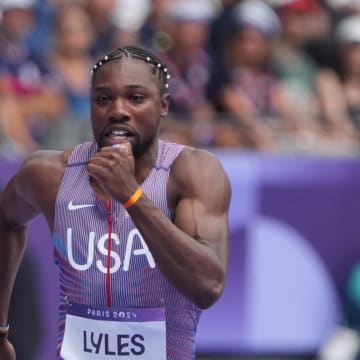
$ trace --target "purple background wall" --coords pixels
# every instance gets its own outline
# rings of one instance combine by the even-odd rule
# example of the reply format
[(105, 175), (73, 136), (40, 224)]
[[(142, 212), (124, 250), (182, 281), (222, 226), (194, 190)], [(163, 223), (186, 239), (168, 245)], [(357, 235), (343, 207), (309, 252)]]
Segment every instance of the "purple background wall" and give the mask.
[[(331, 333), (342, 319), (341, 305), (347, 277), (352, 266), (360, 257), (360, 229), (358, 218), (360, 211), (360, 159), (333, 159), (290, 156), (263, 156), (234, 151), (216, 152), (231, 179), (233, 190), (230, 216), (231, 236), (229, 269), (226, 288), (222, 298), (211, 308), (202, 314), (197, 339), (197, 346), (200, 353), (216, 354), (269, 353), (300, 353), (316, 351)], [(36, 285), (41, 316), (42, 339), (36, 360), (53, 359), (56, 339), (57, 286), (57, 270), (53, 262), (50, 235), (43, 218), (37, 218), (30, 227), (28, 252), (34, 261), (36, 272)], [(0, 183), (4, 183), (19, 165), (2, 161), (0, 165)]]

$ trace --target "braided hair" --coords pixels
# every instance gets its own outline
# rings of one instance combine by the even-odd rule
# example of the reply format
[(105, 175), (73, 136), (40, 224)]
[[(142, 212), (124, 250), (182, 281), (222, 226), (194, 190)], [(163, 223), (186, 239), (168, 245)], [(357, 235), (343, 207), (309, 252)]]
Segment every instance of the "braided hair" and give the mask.
[(108, 62), (124, 58), (125, 57), (141, 60), (152, 65), (153, 69), (153, 73), (158, 77), (160, 85), (160, 91), (161, 95), (165, 93), (168, 88), (168, 80), (170, 79), (170, 75), (166, 66), (158, 57), (148, 50), (138, 46), (126, 46), (117, 48), (100, 59), (96, 63), (91, 71), (92, 75), (92, 82), (94, 79), (94, 75), (99, 68), (104, 64)]

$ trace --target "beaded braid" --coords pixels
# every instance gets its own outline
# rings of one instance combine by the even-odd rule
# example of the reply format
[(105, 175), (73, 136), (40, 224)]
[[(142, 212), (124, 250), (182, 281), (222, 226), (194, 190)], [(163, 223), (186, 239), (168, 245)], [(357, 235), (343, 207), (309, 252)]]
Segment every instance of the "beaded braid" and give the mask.
[(165, 92), (168, 87), (168, 81), (171, 77), (165, 64), (155, 55), (151, 52), (143, 48), (136, 46), (127, 46), (116, 49), (97, 61), (93, 68), (91, 72), (92, 76), (92, 79), (94, 79), (94, 75), (99, 68), (105, 63), (123, 58), (124, 56), (129, 58), (138, 59), (153, 65), (153, 73), (156, 74), (160, 82), (160, 86), (161, 94)]

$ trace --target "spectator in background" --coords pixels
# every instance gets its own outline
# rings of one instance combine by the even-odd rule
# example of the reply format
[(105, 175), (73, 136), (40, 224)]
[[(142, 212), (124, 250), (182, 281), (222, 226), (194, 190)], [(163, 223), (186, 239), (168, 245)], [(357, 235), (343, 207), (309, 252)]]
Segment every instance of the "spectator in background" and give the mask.
[(312, 59), (305, 51), (304, 47), (310, 36), (308, 32), (310, 18), (315, 14), (320, 13), (320, 6), (317, 0), (290, 0), (284, 4), (275, 7), (281, 20), (282, 28), (282, 35), (280, 41), (278, 41), (273, 54), (273, 61), (277, 72), (283, 84), (288, 91), (293, 108), (300, 118), (314, 118), (318, 104), (314, 95), (316, 91), (316, 81), (318, 70), (316, 64)]
[(28, 36), (27, 43), (31, 54), (36, 57), (40, 62), (44, 55), (50, 45), (50, 41), (51, 31), (57, 6), (60, 0), (34, 0), (33, 10), (34, 22), (32, 29)]
[(360, 12), (360, 4), (358, 0), (325, 0), (326, 3), (336, 14), (335, 18), (340, 20), (344, 17), (352, 15), (359, 14)]
[(139, 32), (139, 42), (147, 48), (153, 49), (157, 51), (168, 49), (171, 44), (170, 36), (167, 31), (169, 24), (170, 20), (167, 13), (167, 10), (170, 5), (171, 0), (151, 0), (151, 6), (148, 14)]
[[(357, 140), (354, 136), (354, 132), (345, 110), (336, 75), (330, 60), (320, 61), (318, 50), (313, 58), (306, 50), (309, 43), (318, 44), (319, 49), (326, 50), (324, 39), (331, 37), (331, 23), (329, 14), (318, 0), (289, 0), (278, 5), (274, 5), (275, 9), (279, 15), (282, 27), (282, 35), (274, 48), (273, 57), (273, 65), (287, 95), (290, 106), (290, 125), (281, 140), (280, 147), (287, 150), (291, 148), (293, 150), (310, 152), (339, 154), (351, 152), (357, 147)], [(335, 53), (333, 51), (327, 50), (325, 54)]]
[(0, 5), (2, 12), (0, 27), (0, 126), (3, 137), (2, 146), (2, 151), (10, 156), (23, 156), (37, 147), (43, 135), (43, 131), (49, 120), (53, 119), (63, 106), (63, 102), (58, 90), (46, 68), (32, 57), (26, 42), (27, 36), (33, 25), (33, 10), (34, 0), (2, 0)]
[(319, 349), (316, 359), (321, 360), (360, 360), (360, 262), (358, 261), (351, 268), (345, 283), (344, 286), (344, 292), (341, 297), (343, 310), (343, 317), (339, 325), (333, 331)]
[(114, 47), (115, 35), (117, 31), (117, 28), (114, 23), (113, 19), (113, 15), (116, 9), (116, 0), (87, 0), (83, 2), (83, 3), (86, 8), (91, 23), (93, 28), (92, 32), (96, 34), (93, 43), (91, 47), (91, 53), (93, 58), (97, 58), (101, 56), (108, 51)]
[(227, 31), (229, 21), (232, 21), (232, 16), (233, 8), (242, 0), (221, 0), (222, 9), (218, 13), (213, 20), (210, 25), (210, 29), (209, 42), (208, 47), (209, 51), (213, 57), (217, 58), (218, 54), (222, 52), (224, 38), (228, 37), (229, 35)]
[(152, 0), (134, 0), (130, 1), (124, 0), (89, 0), (87, 1), (80, 1), (86, 8), (92, 24), (94, 28), (96, 36), (91, 51), (93, 58), (99, 58), (115, 47), (119, 47), (133, 43), (137, 43), (141, 42), (140, 30), (143, 26), (151, 10)]
[(134, 0), (130, 1), (126, 0), (117, 0), (116, 4), (117, 4), (113, 18), (114, 23), (117, 29), (115, 36), (115, 46), (119, 47), (133, 43), (139, 43), (141, 35), (140, 36), (140, 31), (144, 24), (147, 18), (150, 11), (151, 1), (149, 0)]
[[(209, 32), (209, 23), (215, 14), (216, 8), (213, 2), (206, 0), (183, 0), (169, 3), (168, 12), (169, 22), (167, 30), (171, 40), (168, 49), (161, 52), (161, 56), (168, 65), (169, 73), (171, 74), (170, 89), (171, 96), (170, 115), (175, 121), (168, 123), (168, 127), (162, 131), (169, 131), (178, 130), (178, 135), (183, 134), (181, 140), (199, 146), (207, 146), (212, 144), (212, 121), (214, 114), (213, 108), (206, 98), (206, 90), (210, 76), (210, 58), (206, 50)], [(191, 130), (186, 134), (187, 129)]]
[(339, 56), (340, 60), (339, 73), (339, 77), (341, 89), (339, 92), (339, 101), (343, 100), (346, 112), (358, 131), (360, 131), (360, 12), (359, 15), (353, 15), (343, 19), (338, 25), (336, 29), (336, 38), (339, 44)]
[(346, 324), (347, 327), (355, 331), (357, 335), (357, 355), (356, 360), (360, 360), (360, 261), (353, 266), (350, 272), (346, 288), (345, 316)]
[(94, 60), (91, 54), (91, 50), (96, 39), (95, 34), (95, 30), (85, 7), (79, 3), (66, 3), (58, 7), (54, 23), (52, 46), (46, 55), (46, 62), (56, 78), (60, 88), (62, 89), (66, 102), (64, 110), (58, 117), (57, 121), (49, 125), (47, 130), (47, 134), (42, 145), (47, 147), (61, 149), (72, 146), (76, 143), (85, 139), (90, 130), (88, 125), (90, 101), (88, 89), (90, 81), (90, 70)]
[(219, 145), (245, 146), (257, 149), (268, 148), (272, 145), (272, 126), (278, 126), (279, 119), (285, 116), (286, 102), (278, 80), (270, 65), (271, 54), (273, 42), (280, 32), (280, 23), (277, 16), (270, 6), (259, 0), (246, 0), (233, 7), (228, 23), (227, 33), (225, 33), (223, 49), (219, 49), (221, 53), (220, 62), (216, 63), (212, 72), (212, 77), (209, 88), (209, 98), (216, 106), (218, 111), (223, 114), (227, 114), (234, 121), (233, 125), (240, 124), (242, 128), (236, 133), (237, 139), (228, 136), (236, 134), (232, 128), (220, 141)]

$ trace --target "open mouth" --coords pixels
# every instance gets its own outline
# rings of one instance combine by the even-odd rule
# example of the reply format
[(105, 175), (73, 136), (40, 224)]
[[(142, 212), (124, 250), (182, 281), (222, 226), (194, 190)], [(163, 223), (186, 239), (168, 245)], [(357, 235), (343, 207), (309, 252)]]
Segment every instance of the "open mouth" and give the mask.
[(119, 130), (113, 129), (115, 130), (112, 130), (106, 135), (109, 139), (119, 141), (123, 141), (128, 140), (128, 138), (133, 136), (133, 134), (128, 131), (124, 130)]
[(103, 145), (101, 146), (112, 146), (116, 144), (119, 144), (130, 141), (134, 137), (134, 133), (129, 130), (125, 129), (121, 129), (111, 128), (104, 132), (104, 134), (102, 137), (102, 141)]

